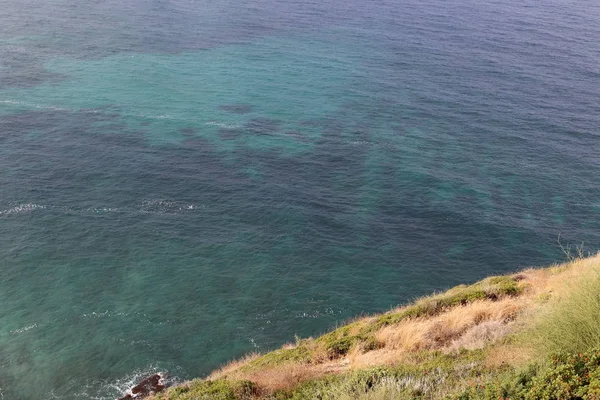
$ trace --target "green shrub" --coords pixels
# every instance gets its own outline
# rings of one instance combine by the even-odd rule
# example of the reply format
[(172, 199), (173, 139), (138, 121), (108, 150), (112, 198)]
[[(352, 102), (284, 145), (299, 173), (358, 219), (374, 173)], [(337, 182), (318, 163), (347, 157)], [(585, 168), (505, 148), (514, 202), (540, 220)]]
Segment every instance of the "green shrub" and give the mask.
[(544, 400), (566, 400), (571, 399), (594, 400), (600, 400), (600, 350), (595, 350), (583, 353), (562, 353), (551, 356), (549, 362), (543, 366), (531, 365), (528, 369), (518, 373), (513, 373), (508, 379), (499, 377), (488, 383), (472, 386), (458, 394), (448, 398), (459, 400), (495, 400), (499, 399)]
[(339, 328), (318, 338), (316, 342), (322, 345), (326, 349), (328, 356), (332, 359), (345, 356), (354, 345), (359, 345), (363, 351), (371, 351), (381, 347), (381, 345), (372, 334), (366, 331), (362, 331), (357, 334), (350, 333), (356, 328), (356, 324), (350, 324)]
[(575, 354), (563, 353), (551, 357), (551, 365), (540, 374), (533, 378), (530, 385), (522, 393), (522, 397), (527, 400), (548, 399), (546, 400), (559, 399), (600, 399), (600, 390), (598, 390), (600, 381), (600, 351), (593, 351), (591, 352)]

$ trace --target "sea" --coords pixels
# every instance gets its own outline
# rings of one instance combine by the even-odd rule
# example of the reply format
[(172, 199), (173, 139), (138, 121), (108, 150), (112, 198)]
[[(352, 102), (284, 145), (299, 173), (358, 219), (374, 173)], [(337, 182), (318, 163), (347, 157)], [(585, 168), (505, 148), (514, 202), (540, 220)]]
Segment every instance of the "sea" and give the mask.
[(266, 352), (298, 337), (316, 336), (353, 317), (382, 312), (431, 292), (532, 266), (547, 265), (600, 249), (600, 2), (587, 0), (83, 0), (1, 0), (0, 5), (0, 400), (83, 399), (113, 400), (142, 377), (160, 370), (174, 383), (205, 375), (229, 360), (254, 352)]

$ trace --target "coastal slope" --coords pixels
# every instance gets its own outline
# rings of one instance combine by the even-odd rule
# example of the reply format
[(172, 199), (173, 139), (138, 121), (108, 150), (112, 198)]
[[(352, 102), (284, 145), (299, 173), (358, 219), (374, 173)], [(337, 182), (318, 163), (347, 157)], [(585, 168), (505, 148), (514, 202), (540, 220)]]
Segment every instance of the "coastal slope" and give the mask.
[(422, 298), (386, 313), (356, 319), (320, 337), (299, 339), (267, 354), (252, 354), (223, 366), (206, 378), (189, 381), (151, 397), (155, 400), (182, 400), (319, 399), (323, 400), (444, 399), (566, 399), (571, 398), (600, 399), (600, 254), (586, 258), (571, 258), (569, 262), (544, 268), (531, 268), (510, 275), (490, 277), (471, 285), (460, 285), (445, 292)]

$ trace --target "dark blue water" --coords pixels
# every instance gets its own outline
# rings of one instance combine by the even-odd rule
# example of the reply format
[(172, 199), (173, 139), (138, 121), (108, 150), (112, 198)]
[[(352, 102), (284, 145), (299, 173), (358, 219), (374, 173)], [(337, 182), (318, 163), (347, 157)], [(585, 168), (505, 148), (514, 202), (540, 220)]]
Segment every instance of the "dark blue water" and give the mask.
[(157, 369), (182, 379), (201, 376), (226, 361), (250, 351), (266, 351), (299, 336), (315, 335), (353, 315), (384, 311), (414, 297), (489, 275), (564, 260), (556, 239), (595, 251), (600, 247), (600, 7), (596, 2), (422, 0), (361, 2), (143, 0), (82, 2), (70, 0), (30, 1), (6, 0), (0, 9), (0, 399), (113, 399), (136, 377)]

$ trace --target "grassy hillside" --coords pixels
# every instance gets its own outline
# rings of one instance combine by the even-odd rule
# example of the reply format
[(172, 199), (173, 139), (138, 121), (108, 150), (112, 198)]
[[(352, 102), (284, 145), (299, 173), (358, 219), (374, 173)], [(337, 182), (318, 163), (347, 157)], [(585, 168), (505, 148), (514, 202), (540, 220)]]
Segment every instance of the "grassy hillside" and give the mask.
[(253, 354), (224, 366), (205, 379), (194, 380), (156, 395), (152, 399), (193, 400), (201, 399), (236, 400), (265, 399), (375, 400), (394, 399), (600, 399), (600, 271), (600, 255), (542, 269), (528, 269), (511, 275), (490, 277), (472, 285), (461, 285), (443, 293), (430, 296), (384, 314), (354, 320), (318, 338), (300, 339), (267, 354)]

